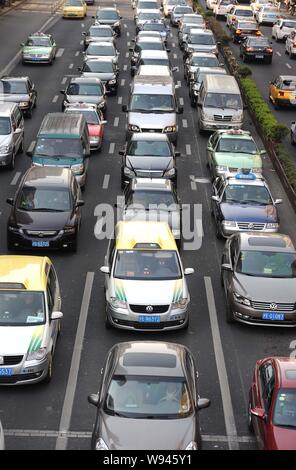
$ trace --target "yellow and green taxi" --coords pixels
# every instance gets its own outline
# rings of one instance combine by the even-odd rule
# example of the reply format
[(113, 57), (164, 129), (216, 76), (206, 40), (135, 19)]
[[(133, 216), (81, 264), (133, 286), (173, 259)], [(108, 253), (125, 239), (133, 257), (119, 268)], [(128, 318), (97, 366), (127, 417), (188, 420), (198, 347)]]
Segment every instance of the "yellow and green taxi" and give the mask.
[(164, 222), (136, 221), (120, 221), (115, 228), (115, 236), (110, 240), (105, 260), (105, 264), (101, 269), (105, 276), (106, 310), (106, 326), (112, 326), (124, 329), (137, 330), (166, 330), (186, 328), (189, 322), (188, 309), (190, 298), (185, 277), (195, 271), (191, 268), (183, 269), (181, 259), (173, 236), (168, 224)]
[(270, 82), (269, 87), (269, 97), (275, 108), (278, 109), (282, 106), (296, 106), (296, 76), (288, 75), (279, 75), (274, 81)]
[(47, 34), (38, 32), (29, 36), (26, 42), (21, 44), (22, 48), (22, 63), (47, 63), (51, 64), (55, 58), (57, 49), (57, 46), (51, 34)]
[(1, 255), (0, 260), (0, 385), (17, 385), (30, 384), (42, 381), (49, 382), (52, 376), (52, 365), (56, 342), (60, 328), (60, 321), (62, 317), (60, 290), (57, 275), (53, 265), (48, 257)]
[(66, 1), (63, 6), (63, 18), (84, 18), (87, 14), (87, 6), (84, 0), (66, 0)]
[(266, 153), (265, 150), (259, 150), (255, 141), (250, 132), (239, 129), (231, 129), (229, 130), (218, 130), (214, 132), (208, 140), (207, 151), (208, 166), (213, 177), (213, 179), (222, 175), (231, 173), (235, 174), (241, 169), (247, 169), (255, 173), (262, 173), (262, 162), (261, 155)]

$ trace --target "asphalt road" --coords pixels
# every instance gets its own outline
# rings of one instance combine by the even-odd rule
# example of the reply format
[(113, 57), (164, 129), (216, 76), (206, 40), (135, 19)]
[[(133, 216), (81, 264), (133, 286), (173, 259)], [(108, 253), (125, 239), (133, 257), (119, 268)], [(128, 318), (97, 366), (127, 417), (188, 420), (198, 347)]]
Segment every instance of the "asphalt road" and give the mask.
[[(118, 152), (125, 140), (125, 115), (121, 110), (121, 103), (127, 103), (130, 81), (128, 43), (134, 36), (133, 12), (127, 0), (120, 0), (117, 4), (123, 17), (122, 37), (117, 42), (120, 53), (120, 84), (118, 96), (108, 98), (107, 125), (102, 152), (91, 157), (84, 199), (83, 218), (77, 254), (50, 254), (58, 273), (62, 292), (62, 331), (55, 354), (53, 378), (50, 384), (40, 384), (22, 387), (1, 387), (0, 392), (0, 418), (5, 429), (7, 449), (89, 449), (90, 435), (95, 417), (95, 409), (87, 403), (87, 395), (98, 390), (101, 369), (107, 351), (116, 342), (139, 339), (152, 339), (179, 342), (189, 347), (195, 356), (199, 372), (199, 394), (212, 400), (212, 406), (200, 414), (204, 449), (255, 449), (254, 441), (247, 428), (247, 409), (248, 391), (255, 360), (270, 355), (288, 356), (292, 351), (291, 344), (296, 337), (295, 330), (232, 325), (226, 324), (224, 296), (220, 286), (219, 271), (223, 242), (216, 239), (214, 226), (209, 209), (211, 189), (206, 165), (205, 152), (208, 137), (199, 135), (195, 110), (190, 107), (187, 88), (183, 79), (182, 55), (178, 49), (175, 28), (169, 41), (172, 63), (180, 68), (174, 77), (183, 84), (177, 93), (184, 103), (184, 114), (180, 116), (178, 148), (182, 155), (178, 160), (178, 190), (182, 203), (190, 203), (193, 216), (193, 205), (198, 205), (199, 211), (192, 219), (192, 226), (203, 235), (200, 249), (182, 251), (183, 266), (195, 268), (195, 274), (188, 279), (191, 296), (190, 314), (191, 318), (188, 331), (147, 333), (106, 330), (104, 324), (103, 276), (98, 269), (103, 263), (108, 240), (97, 240), (93, 233), (97, 220), (95, 208), (102, 203), (113, 204), (120, 193), (120, 159)], [(86, 30), (92, 21), (89, 14), (85, 21), (59, 19), (49, 30), (54, 36), (61, 51), (53, 66), (35, 66), (17, 64), (11, 72), (16, 75), (30, 75), (38, 90), (38, 104), (32, 119), (26, 119), (25, 148), (29, 147), (35, 138), (42, 119), (46, 112), (60, 111), (62, 97), (58, 90), (65, 88), (63, 82), (75, 73), (82, 60), (81, 31)], [(10, 207), (4, 202), (7, 197), (13, 197), (20, 177), (30, 165), (30, 159), (24, 154), (18, 157), (14, 172), (1, 171), (0, 228), (0, 251), (6, 253), (5, 228)], [(294, 213), (267, 156), (264, 161), (264, 171), (275, 198), (283, 198), (284, 202), (280, 208), (281, 231), (290, 235), (295, 242), (296, 225)], [(28, 26), (33, 30), (39, 15), (31, 13), (24, 24), (22, 13), (14, 13), (19, 35), (25, 36)], [(244, 127), (253, 131), (258, 143), (262, 145), (247, 114)], [(18, 41), (13, 38), (8, 63), (13, 57)], [(0, 27), (0, 44), (6, 39)]]

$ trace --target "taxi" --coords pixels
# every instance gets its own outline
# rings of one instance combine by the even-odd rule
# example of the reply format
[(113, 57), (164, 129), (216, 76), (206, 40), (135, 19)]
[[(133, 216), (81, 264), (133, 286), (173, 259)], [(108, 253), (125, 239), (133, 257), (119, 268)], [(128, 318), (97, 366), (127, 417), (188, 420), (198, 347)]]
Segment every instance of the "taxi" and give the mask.
[(105, 275), (106, 311), (106, 327), (112, 326), (124, 329), (148, 331), (153, 330), (169, 330), (187, 328), (189, 321), (188, 308), (190, 297), (185, 276), (195, 272), (192, 268), (183, 269), (181, 259), (171, 230), (166, 222), (140, 221), (121, 221), (116, 225), (114, 238), (110, 239), (104, 265), (100, 269)]
[(247, 170), (243, 170), (235, 175), (231, 174), (216, 178), (213, 184), (213, 194), (211, 199), (212, 205), (212, 214), (214, 218), (216, 226), (216, 234), (217, 238), (226, 238), (234, 233), (248, 231), (270, 233), (279, 231), (279, 218), (277, 208), (278, 204), (282, 203), (281, 199), (274, 200), (267, 184), (262, 175), (257, 175)]
[(296, 106), (296, 76), (290, 75), (279, 75), (274, 81), (270, 82), (269, 89), (269, 97), (275, 108), (278, 109), (282, 106)]
[(51, 34), (47, 34), (38, 32), (29, 36), (26, 42), (21, 44), (22, 48), (22, 63), (47, 63), (51, 64), (55, 58), (57, 49), (57, 46)]
[(87, 6), (84, 0), (66, 0), (66, 2), (64, 3), (62, 12), (63, 18), (85, 18), (87, 14)]
[(262, 162), (261, 155), (265, 154), (266, 150), (259, 150), (255, 141), (249, 131), (239, 130), (231, 129), (233, 130), (218, 130), (214, 132), (208, 140), (207, 149), (207, 166), (209, 167), (212, 177), (215, 178), (226, 173), (231, 173), (235, 174), (242, 168), (249, 169), (254, 173), (262, 173)]
[(52, 376), (53, 358), (57, 339), (60, 329), (60, 321), (63, 315), (61, 311), (61, 300), (59, 284), (56, 272), (49, 257), (0, 255), (0, 262), (0, 385), (17, 385), (30, 384), (42, 381), (50, 382)]

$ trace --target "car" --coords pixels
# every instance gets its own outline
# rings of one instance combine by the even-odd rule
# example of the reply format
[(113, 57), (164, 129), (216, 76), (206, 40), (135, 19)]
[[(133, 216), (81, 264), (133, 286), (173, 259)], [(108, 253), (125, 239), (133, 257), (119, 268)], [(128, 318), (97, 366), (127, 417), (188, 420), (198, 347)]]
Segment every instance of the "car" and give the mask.
[(148, 30), (149, 31), (141, 30), (140, 30), (135, 39), (133, 42), (137, 42), (140, 38), (141, 39), (145, 38), (149, 40), (151, 38), (155, 38), (163, 40), (163, 39), (161, 36), (160, 32), (156, 31), (152, 31)]
[(62, 14), (63, 18), (85, 18), (87, 15), (87, 6), (84, 0), (66, 0), (62, 7)]
[(186, 5), (186, 1), (184, 0), (165, 0), (163, 3), (163, 12), (165, 17), (168, 18), (170, 17), (171, 13), (175, 6), (180, 5)]
[(273, 4), (272, 3), (267, 1), (268, 0), (251, 0), (250, 5), (255, 15), (255, 13), (262, 7), (260, 6), (266, 5), (273, 6)]
[(246, 62), (252, 60), (258, 60), (263, 61), (268, 64), (272, 64), (273, 51), (272, 44), (268, 37), (264, 36), (258, 36), (260, 37), (252, 36), (248, 36), (240, 42), (240, 50), (239, 54), (243, 61)]
[(91, 26), (87, 32), (81, 32), (84, 37), (84, 50), (86, 49), (91, 42), (101, 42), (99, 41), (108, 42), (114, 44), (114, 42), (115, 34), (110, 26), (106, 25), (91, 25)]
[(212, 53), (218, 55), (218, 49), (216, 41), (212, 31), (211, 30), (195, 29), (191, 29), (190, 34), (188, 37), (187, 42), (184, 46), (184, 59), (186, 60), (190, 53), (195, 52), (205, 52)]
[(174, 185), (171, 180), (167, 179), (153, 178), (133, 178), (126, 187), (124, 193), (124, 204), (116, 206), (122, 209), (122, 220), (128, 221), (129, 220), (159, 221), (168, 223), (170, 227), (178, 248), (181, 249), (181, 236), (182, 232), (181, 217), (181, 213), (179, 199)]
[(257, 11), (255, 15), (257, 21), (259, 25), (264, 25), (262, 24), (268, 25), (272, 25), (276, 23), (281, 16), (279, 10), (277, 6), (263, 5), (257, 10)]
[(53, 367), (53, 361), (57, 340), (61, 327), (60, 323), (63, 316), (61, 309), (61, 295), (57, 273), (52, 262), (48, 257), (40, 256), (26, 256), (0, 255), (0, 295), (1, 301), (0, 322), (1, 364), (0, 385), (6, 386), (19, 385), (28, 385), (43, 381), (48, 383), (52, 379)]
[(236, 5), (230, 4), (227, 9), (226, 22), (226, 26), (229, 27), (236, 19), (245, 20), (253, 20), (255, 19), (253, 11), (251, 7), (249, 6)]
[(117, 64), (118, 62), (119, 54), (120, 54), (115, 47), (113, 43), (100, 41), (101, 42), (91, 42), (83, 53), (84, 55), (84, 60), (92, 59), (97, 58), (103, 58), (107, 59), (108, 58), (112, 59), (113, 62)]
[(119, 70), (117, 64), (115, 64), (111, 58), (107, 58), (101, 57), (102, 58), (89, 59), (84, 62), (83, 66), (78, 68), (81, 73), (81, 77), (92, 78), (99, 78), (104, 85), (106, 90), (106, 94), (116, 95), (118, 88), (118, 82)]
[(226, 19), (230, 5), (231, 7), (238, 4), (236, 0), (217, 0), (217, 1), (213, 6), (213, 12), (216, 19)]
[(149, 20), (151, 21), (146, 21), (143, 25), (139, 34), (142, 32), (147, 32), (145, 33), (152, 32), (158, 32), (165, 44), (166, 46), (168, 41), (168, 37), (170, 30), (169, 26), (165, 25), (163, 21), (159, 20)]
[(270, 356), (256, 361), (249, 393), (248, 410), (248, 424), (250, 431), (254, 433), (259, 449), (266, 450), (296, 450), (295, 432), (296, 428), (296, 361), (294, 357), (290, 357)]
[(202, 15), (194, 13), (190, 13), (188, 14), (184, 14), (180, 19), (178, 24), (178, 28), (181, 29), (184, 23), (185, 24), (193, 24), (191, 25), (196, 27), (194, 28), (201, 28), (201, 29), (206, 27), (206, 24), (204, 19)]
[(26, 42), (21, 44), (22, 50), (22, 63), (47, 63), (52, 64), (55, 58), (57, 50), (57, 46), (55, 41), (52, 35), (39, 32), (32, 34), (28, 37)]
[(163, 40), (160, 38), (152, 38), (142, 37), (136, 42), (135, 42), (134, 46), (129, 48), (129, 51), (132, 52), (131, 57), (131, 66), (135, 65), (140, 55), (143, 50), (150, 50), (165, 51), (166, 49)]
[(290, 59), (294, 59), (296, 55), (296, 30), (292, 30), (290, 34), (288, 34), (285, 44), (285, 53), (287, 53), (289, 55)]
[(17, 103), (19, 107), (25, 116), (31, 118), (33, 113), (33, 109), (37, 106), (37, 91), (34, 84), (31, 79), (27, 76), (21, 77), (7, 76), (3, 76), (0, 80), (0, 102), (12, 102)]
[(290, 106), (292, 107), (296, 105), (296, 76), (292, 75), (280, 75), (275, 78), (269, 85), (269, 98), (276, 110), (283, 106)]
[(226, 295), (226, 319), (229, 324), (235, 321), (253, 325), (281, 327), (296, 327), (295, 291), (296, 287), (296, 274), (295, 270), (296, 260), (296, 251), (289, 236), (277, 233), (269, 233), (247, 232), (234, 234), (227, 240), (223, 251), (221, 265), (221, 281)]
[(178, 32), (178, 43), (181, 50), (185, 49), (184, 48), (184, 46), (187, 41), (188, 34), (190, 33), (191, 29), (193, 29), (195, 26), (190, 23), (189, 24), (185, 23), (183, 23), (182, 26), (179, 27)]
[(267, 153), (265, 150), (259, 150), (257, 145), (250, 131), (246, 131), (241, 129), (236, 130), (232, 129), (228, 130), (222, 129), (214, 132), (209, 138), (207, 146), (207, 165), (210, 171), (212, 178), (214, 179), (227, 173), (235, 175), (240, 169), (247, 169), (254, 173), (258, 174), (262, 173), (262, 161), (261, 156)]
[(278, 204), (282, 203), (281, 199), (274, 200), (267, 184), (262, 175), (257, 175), (246, 170), (243, 170), (234, 175), (228, 174), (216, 178), (213, 183), (212, 209), (211, 211), (215, 221), (217, 238), (226, 238), (238, 231), (255, 231), (269, 233), (277, 232), (279, 228), (279, 217), (277, 207)]
[(192, 52), (185, 61), (184, 66), (184, 77), (188, 85), (193, 78), (193, 74), (198, 70), (199, 67), (212, 67), (216, 68), (221, 67), (225, 64), (220, 63), (216, 55), (212, 53), (204, 52)]
[(72, 171), (68, 168), (48, 167), (40, 167), (32, 166), (26, 172), (17, 190), (14, 198), (8, 198), (6, 202), (12, 206), (7, 225), (7, 250), (28, 250), (41, 249), (52, 250), (61, 249), (76, 252), (78, 243), (78, 235), (81, 223), (81, 207), (84, 203), (81, 197), (81, 191)]
[(110, 25), (113, 30), (116, 34), (117, 36), (121, 36), (121, 20), (122, 18), (117, 8), (113, 7), (99, 7), (96, 12), (96, 15), (92, 17), (95, 19), (95, 24)]
[(12, 170), (15, 168), (15, 160), (17, 153), (23, 152), (24, 140), (24, 121), (22, 113), (16, 103), (10, 102), (5, 103), (0, 103), (0, 166), (7, 167)]
[(141, 10), (138, 15), (135, 16), (136, 31), (136, 35), (141, 30), (143, 25), (148, 21), (159, 21), (162, 19), (161, 16), (159, 9), (144, 9), (146, 10)]
[(0, 422), (0, 450), (5, 450), (5, 443), (4, 432), (1, 421)]
[(137, 3), (136, 8), (135, 15), (138, 15), (141, 10), (143, 10), (154, 9), (154, 10), (159, 8), (157, 0), (138, 0)]
[(238, 43), (240, 42), (248, 36), (254, 36), (258, 37), (262, 35), (261, 31), (260, 31), (256, 22), (254, 21), (235, 20), (235, 21), (231, 23), (230, 29), (232, 37), (234, 43)]
[(191, 5), (176, 5), (172, 10), (170, 16), (170, 24), (173, 26), (178, 26), (180, 20), (184, 14), (192, 14), (194, 13)]
[(209, 10), (213, 10), (217, 0), (206, 0), (206, 9)]
[(121, 177), (122, 189), (133, 177), (158, 178), (170, 179), (176, 184), (177, 180), (176, 157), (180, 156), (180, 152), (175, 151), (167, 135), (162, 133), (154, 133), (144, 132), (142, 133), (133, 133), (130, 140), (125, 145), (124, 149), (120, 150), (119, 153), (122, 157), (121, 170)]
[(107, 122), (104, 120), (102, 112), (98, 110), (96, 105), (92, 104), (80, 103), (73, 103), (67, 105), (64, 112), (72, 114), (83, 114), (87, 123), (89, 136), (90, 146), (90, 150), (97, 151), (101, 150), (104, 134), (104, 129)]
[(61, 91), (64, 97), (62, 104), (62, 110), (63, 112), (67, 103), (75, 103), (79, 102), (90, 103), (95, 104), (99, 110), (101, 110), (106, 116), (106, 111), (107, 107), (106, 102), (106, 90), (104, 85), (100, 79), (95, 77), (91, 78), (83, 77), (72, 77), (66, 89)]
[(283, 18), (279, 18), (274, 24), (272, 28), (272, 38), (275, 38), (276, 42), (285, 41), (287, 37), (292, 31), (296, 29), (296, 20), (289, 19)]
[(189, 83), (189, 92), (190, 102), (192, 107), (196, 107), (199, 93), (201, 85), (206, 75), (214, 74), (217, 75), (222, 74), (226, 74), (226, 70), (224, 68), (220, 67), (201, 67), (197, 69), (197, 71), (192, 74), (191, 75)]
[(155, 51), (148, 50), (144, 51), (141, 51), (139, 58), (138, 56), (138, 61), (136, 62), (134, 66), (131, 67), (131, 76), (135, 75), (140, 65), (151, 65), (168, 66), (170, 67), (172, 71), (176, 71), (178, 67), (171, 67), (171, 64), (168, 55), (167, 51)]
[(210, 399), (200, 398), (198, 392), (198, 374), (192, 353), (183, 345), (172, 343), (156, 341), (134, 341), (115, 344), (108, 353), (102, 371), (100, 388), (99, 393), (88, 395), (88, 401), (97, 408), (95, 424), (92, 435), (91, 448), (97, 450), (157, 449), (198, 450), (202, 448), (202, 441), (198, 415), (200, 410), (210, 405)]
[(147, 221), (119, 221), (116, 226), (114, 238), (111, 238), (105, 260), (105, 264), (100, 269), (105, 275), (106, 315), (106, 325), (128, 330), (134, 330), (149, 331), (170, 330), (187, 328), (189, 324), (189, 314), (188, 309), (190, 298), (186, 280), (186, 276), (195, 272), (192, 268), (183, 269), (181, 259), (173, 235), (167, 223)]

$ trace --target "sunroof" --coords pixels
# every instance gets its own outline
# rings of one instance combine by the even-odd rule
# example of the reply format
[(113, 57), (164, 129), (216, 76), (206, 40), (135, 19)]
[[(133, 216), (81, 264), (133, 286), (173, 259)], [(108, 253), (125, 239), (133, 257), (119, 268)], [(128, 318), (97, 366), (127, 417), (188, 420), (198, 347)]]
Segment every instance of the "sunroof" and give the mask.
[(172, 368), (176, 368), (176, 357), (171, 354), (148, 353), (144, 353), (138, 352), (140, 353), (128, 353), (124, 354), (123, 361), (123, 366), (136, 367), (151, 367)]
[(285, 373), (286, 379), (291, 380), (296, 380), (296, 370), (286, 370)]
[(267, 247), (265, 246), (274, 247), (278, 247), (285, 248), (286, 246), (286, 242), (285, 240), (281, 238), (265, 237), (250, 237), (248, 240), (249, 245), (252, 246), (262, 246)]

